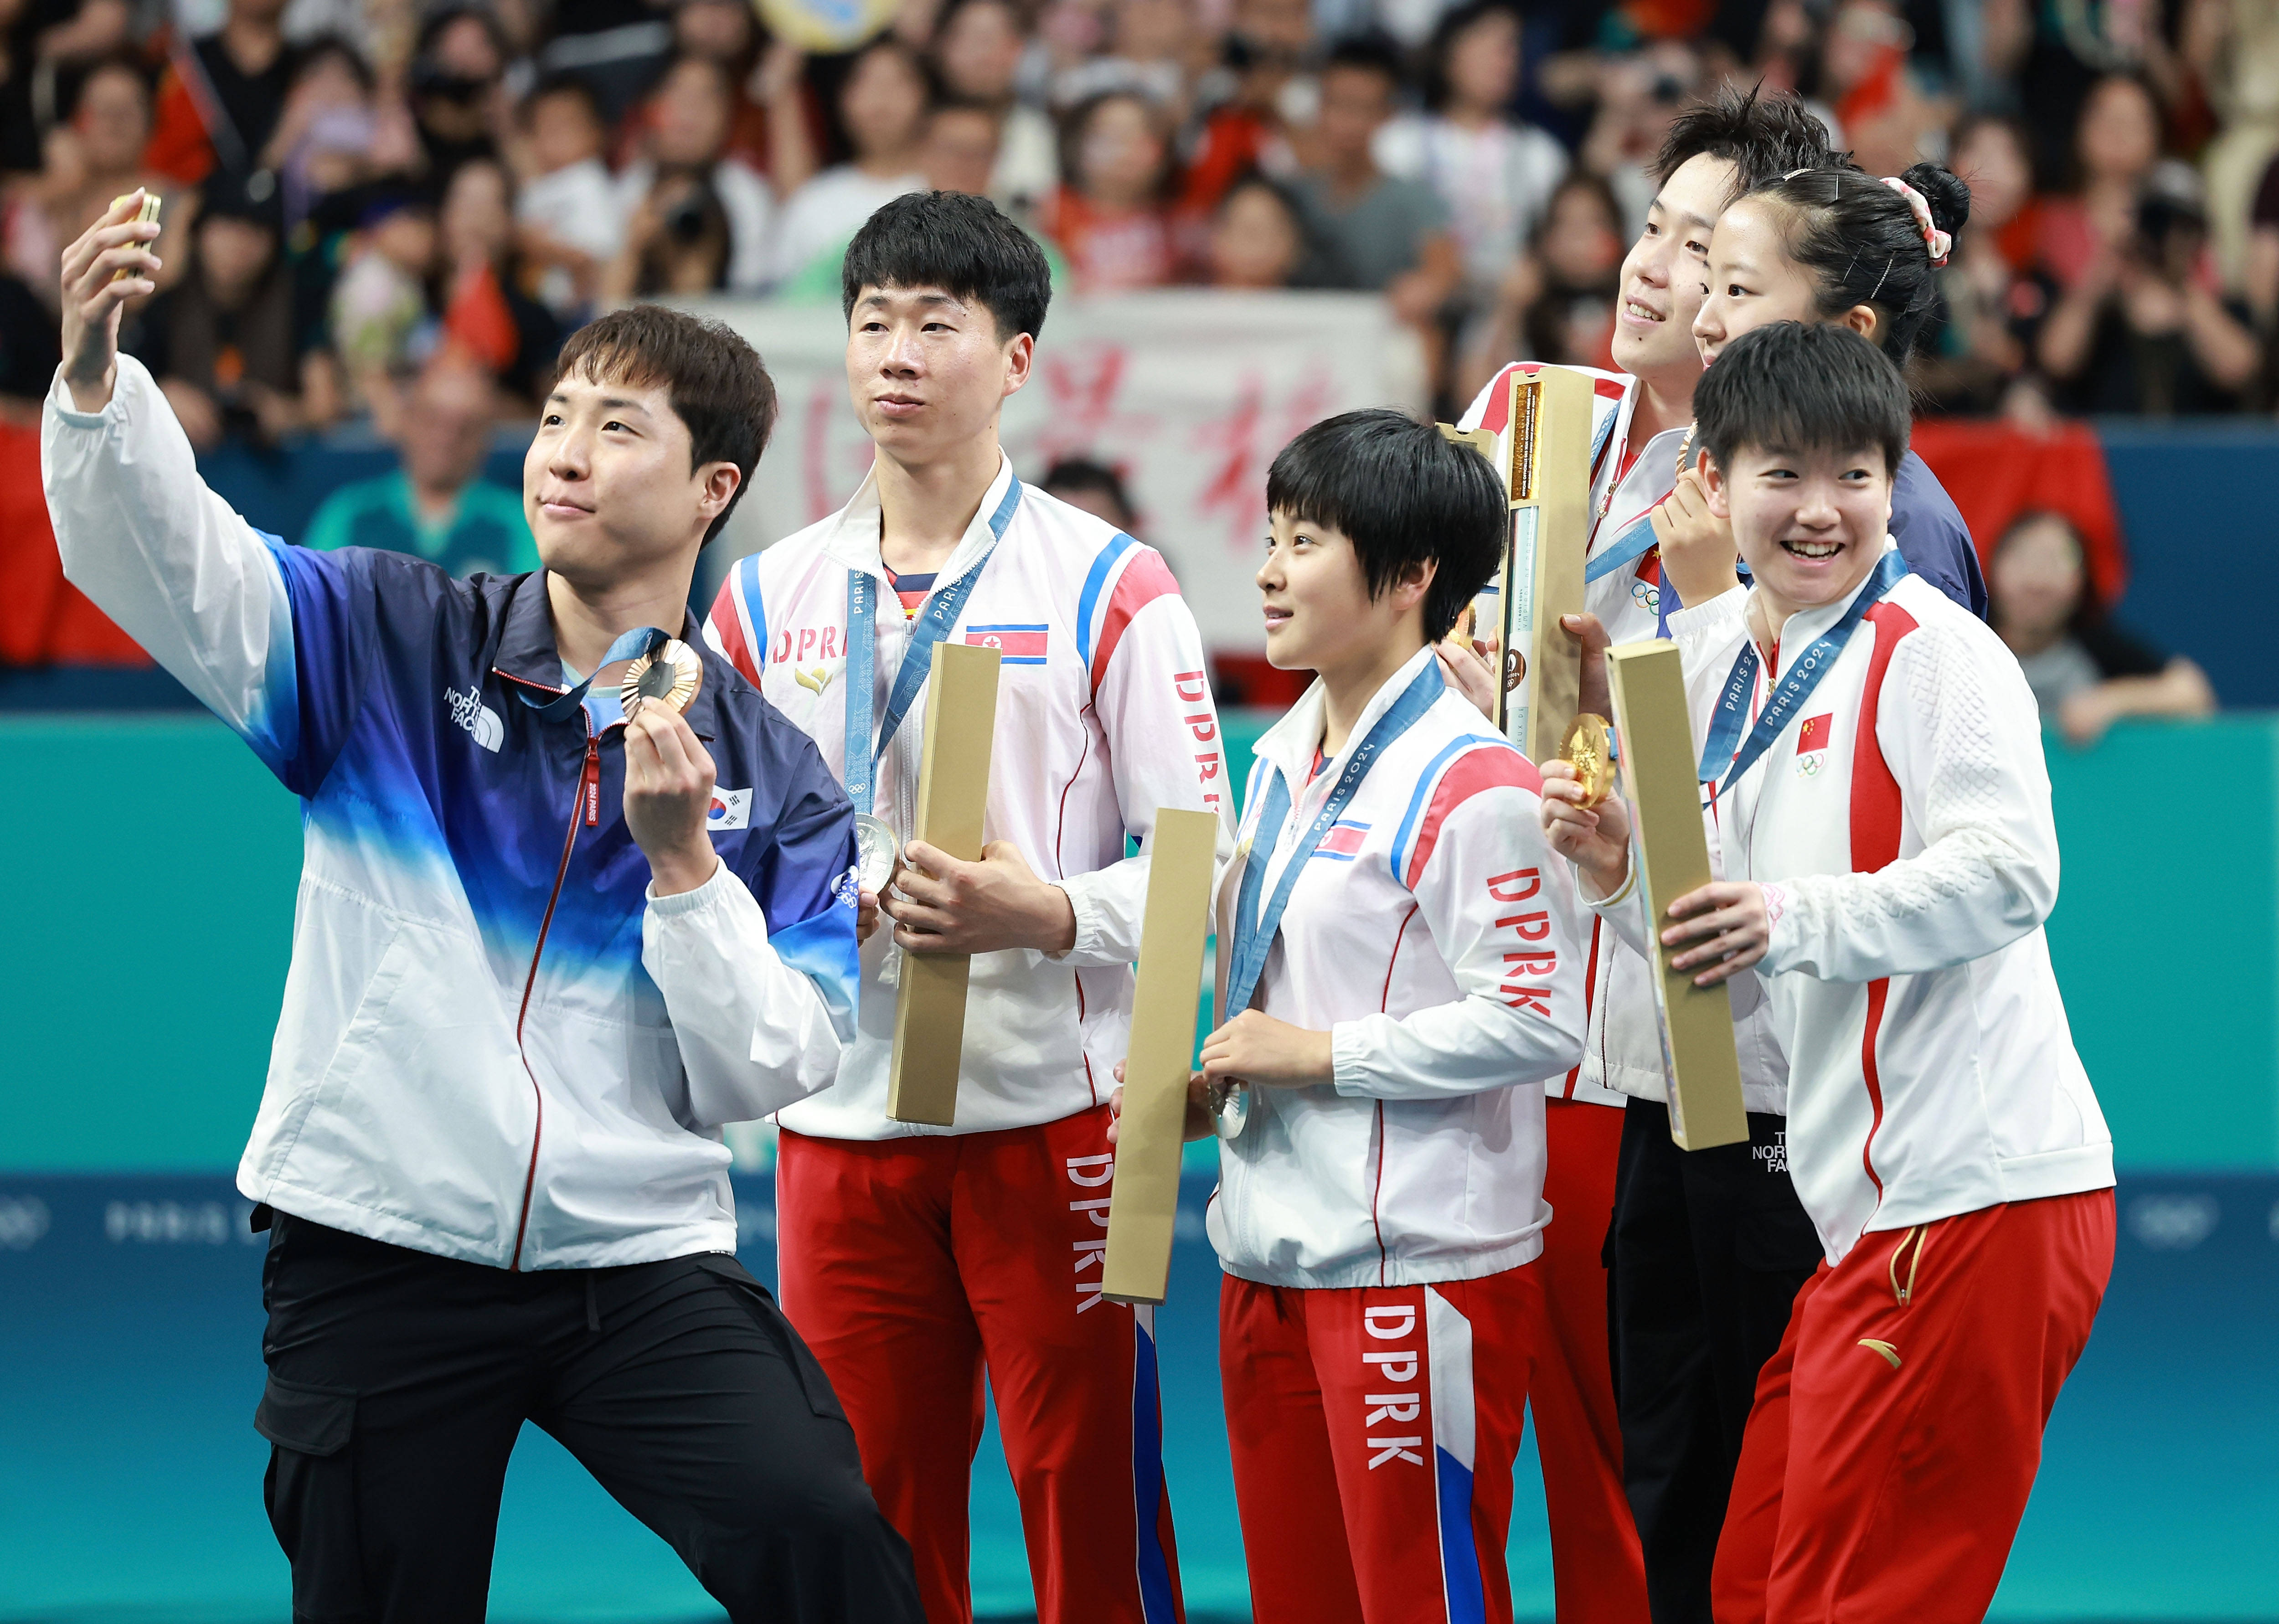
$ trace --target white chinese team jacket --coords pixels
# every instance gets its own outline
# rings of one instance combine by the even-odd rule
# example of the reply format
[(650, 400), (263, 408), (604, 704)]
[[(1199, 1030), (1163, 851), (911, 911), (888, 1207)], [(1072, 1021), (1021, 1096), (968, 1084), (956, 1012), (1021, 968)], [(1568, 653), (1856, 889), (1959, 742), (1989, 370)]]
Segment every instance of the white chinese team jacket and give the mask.
[[(1667, 1098), (1661, 1046), (1647, 961), (1595, 917), (1585, 934), (1588, 1032), (1579, 1067), (1546, 1084), (1554, 1096), (1619, 1106), (1629, 1095), (1661, 1102)], [(1587, 558), (1597, 559), (1613, 552), (1674, 488), (1688, 427), (1667, 428), (1634, 448), (1629, 437), (1642, 386), (1629, 375), (1577, 368), (1594, 386), (1596, 405)], [(1659, 553), (1651, 550), (1586, 586), (1585, 601), (1617, 646), (1659, 636)], [(1753, 975), (1735, 980), (1733, 996), (1746, 1105), (1753, 1111), (1778, 1113), (1784, 1108), (1784, 1069), (1763, 1008), (1763, 988)], [(1489, 385), (1470, 406), (1459, 426), (1473, 429), (1505, 410), (1505, 376), (1539, 370), (1535, 364), (1518, 364)]]
[[(2113, 1186), (2111, 1137), (2074, 1046), (2041, 927), (2057, 897), (2059, 859), (2037, 708), (2014, 658), (1992, 631), (1921, 578), (1907, 574), (1875, 606), (1780, 737), (1714, 804), (1727, 875), (1765, 883), (1775, 921), (1762, 971), (1772, 1023), (1789, 1062), (1787, 1153), (1795, 1186), (1833, 1262), (1868, 1231), (1897, 1229), (2006, 1203)], [(1746, 637), (1746, 589), (1674, 615), (1699, 739)], [(1781, 648), (1800, 651), (1841, 617), (1849, 599), (1792, 617), (1781, 632)], [(1628, 932), (1640, 930), (1627, 896), (1598, 906)], [(1781, 674), (1761, 662), (1749, 713), (1753, 717)]]
[[(1208, 1231), (1228, 1274), (1282, 1287), (1343, 1288), (1477, 1278), (1529, 1262), (1542, 1249), (1545, 1079), (1568, 1071), (1581, 1051), (1583, 982), (1571, 869), (1552, 856), (1539, 826), (1537, 771), (1458, 692), (1448, 690), (1382, 755), (1299, 877), (1253, 1002), (1273, 1018), (1333, 1035), (1334, 1084), (1252, 1088), (1248, 1123), (1223, 1150)], [(1261, 899), (1270, 897), (1299, 842), (1372, 724), (1436, 659), (1427, 649), (1388, 681), (1357, 722), (1345, 751), (1307, 782), (1324, 721), (1318, 682), (1258, 743), (1239, 851), (1220, 880), (1217, 915), (1221, 1007), (1233, 950), (1236, 901), (1248, 862), (1265, 863)], [(1278, 839), (1258, 827), (1270, 770), (1290, 785), (1291, 809)]]
[[(1090, 515), (1023, 484), (1005, 461), (938, 583), (947, 588), (985, 553), (989, 558), (948, 639), (1003, 651), (984, 839), (1010, 841), (1037, 874), (1065, 890), (1077, 919), (1076, 945), (1064, 957), (1017, 949), (973, 958), (955, 1125), (948, 1130), (894, 1122), (884, 1114), (900, 961), (885, 923), (863, 947), (858, 1029), (833, 1085), (778, 1115), (781, 1126), (815, 1137), (855, 1139), (1002, 1130), (1055, 1121), (1107, 1100), (1125, 1048), (1147, 872), (1147, 846), (1159, 807), (1201, 809), (1222, 815), (1221, 859), (1230, 854), (1228, 773), (1197, 626), (1161, 555)], [(881, 569), (879, 509), (874, 473), (840, 512), (735, 564), (708, 620), (707, 638), (814, 742), (843, 783), (847, 761), (845, 671), (850, 569), (875, 578), (873, 727), (884, 712), (912, 631)], [(908, 839), (925, 728), (923, 688), (877, 768), (873, 811)], [(1126, 857), (1126, 835), (1140, 840), (1140, 854)]]

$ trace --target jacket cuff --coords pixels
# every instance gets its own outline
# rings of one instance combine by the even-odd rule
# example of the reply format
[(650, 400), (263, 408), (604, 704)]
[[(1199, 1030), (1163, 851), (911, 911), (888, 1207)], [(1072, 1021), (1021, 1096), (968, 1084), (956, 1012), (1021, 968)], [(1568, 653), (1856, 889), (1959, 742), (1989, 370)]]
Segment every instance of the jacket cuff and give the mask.
[(1089, 963), (1100, 956), (1103, 923), (1102, 913), (1082, 876), (1070, 876), (1050, 883), (1068, 898), (1075, 921), (1075, 933), (1071, 946), (1063, 952), (1041, 952), (1040, 956), (1048, 961)]
[(1362, 1022), (1347, 1021), (1333, 1023), (1331, 1029), (1332, 1046), (1332, 1085), (1339, 1095), (1353, 1098), (1376, 1098), (1377, 1076), (1373, 1055), (1364, 1037)]
[(1680, 640), (1711, 630), (1744, 612), (1749, 589), (1737, 584), (1733, 588), (1700, 605), (1683, 607), (1669, 617), (1669, 627), (1673, 638)]
[(1606, 897), (1594, 900), (1590, 893), (1590, 883), (1586, 872), (1578, 865), (1574, 868), (1577, 900), (1595, 912), (1604, 912), (1629, 900), (1636, 893), (1638, 865), (1634, 857), (1627, 866), (1624, 881), (1616, 892)]
[(671, 919), (711, 908), (721, 901), (728, 888), (740, 885), (726, 864), (716, 856), (716, 868), (710, 877), (702, 885), (692, 890), (661, 897), (655, 892), (654, 879), (645, 892), (648, 909), (661, 919)]
[(1765, 901), (1769, 922), (1766, 949), (1756, 968), (1760, 973), (1769, 977), (1792, 968), (1803, 947), (1799, 899), (1780, 883), (1759, 882)]
[(133, 357), (121, 353), (116, 358), (114, 383), (111, 398), (101, 410), (91, 413), (80, 410), (59, 364), (52, 379), (45, 404), (65, 425), (83, 431), (99, 429), (111, 422), (123, 420), (122, 396), (129, 385), (129, 366), (139, 372), (144, 369)]

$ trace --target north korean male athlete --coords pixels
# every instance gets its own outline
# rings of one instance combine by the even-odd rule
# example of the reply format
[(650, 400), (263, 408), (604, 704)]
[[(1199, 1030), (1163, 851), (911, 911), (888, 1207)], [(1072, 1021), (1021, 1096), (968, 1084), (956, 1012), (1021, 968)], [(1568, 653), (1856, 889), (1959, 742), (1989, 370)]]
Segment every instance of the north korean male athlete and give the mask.
[[(985, 1367), (1022, 1510), (1040, 1619), (1047, 1624), (1163, 1624), (1180, 1609), (1169, 1505), (1162, 1482), (1152, 1312), (1107, 1303), (1099, 1293), (1112, 1162), (1106, 1135), (1112, 1069), (1125, 1051), (1152, 828), (1159, 807), (1224, 811), (1226, 777), (1198, 631), (1161, 555), (1099, 519), (1022, 483), (998, 443), (1001, 402), (1026, 382), (1051, 284), (1036, 243), (984, 198), (939, 192), (907, 195), (876, 211), (847, 250), (842, 278), (852, 403), (878, 448), (872, 471), (841, 511), (737, 564), (711, 613), (710, 634), (851, 785), (856, 804), (909, 838), (924, 726), (924, 674), (941, 638), (1003, 651), (982, 862), (964, 863), (915, 841), (885, 906), (896, 925), (865, 943), (860, 1020), (834, 1086), (780, 1113), (779, 1222), (784, 1300), (846, 1403), (879, 1503), (912, 1544), (932, 1624), (968, 1619), (969, 1466), (982, 1430)], [(973, 954), (955, 1127), (902, 1124), (885, 1115), (900, 954), (934, 951)]]
[(134, 193), (64, 253), (64, 359), (43, 413), (45, 489), (67, 575), (211, 709), (304, 803), (305, 854), (291, 960), (266, 1089), (237, 1180), (271, 1233), (264, 1277), (269, 1380), (254, 1422), (272, 1446), (265, 1499), (292, 1572), (294, 1616), (419, 1624), (482, 1620), (507, 1459), (526, 1420), (546, 1429), (677, 1551), (735, 1621), (919, 1619), (909, 1552), (863, 1484), (856, 1444), (822, 1372), (769, 1297), (735, 1261), (736, 1226), (720, 1124), (762, 1115), (830, 1082), (852, 1009), (856, 919), (851, 812), (810, 745), (716, 656), (687, 711), (641, 702), (630, 720), (606, 697), (627, 659), (680, 636), (694, 563), (748, 482), (774, 417), (773, 387), (750, 348), (722, 329), (649, 306), (618, 312), (572, 337), (526, 462), (524, 499), (544, 570), (458, 582), (424, 560), (363, 548), (314, 554), (257, 532), (201, 482), (188, 442), (150, 373), (116, 349), (120, 309), (158, 269)]

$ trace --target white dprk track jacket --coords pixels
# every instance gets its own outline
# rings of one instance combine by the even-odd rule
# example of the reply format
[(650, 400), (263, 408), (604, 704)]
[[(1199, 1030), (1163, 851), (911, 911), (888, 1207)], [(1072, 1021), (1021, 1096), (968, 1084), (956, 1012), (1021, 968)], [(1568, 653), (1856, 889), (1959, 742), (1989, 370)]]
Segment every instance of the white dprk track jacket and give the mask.
[[(946, 590), (985, 554), (988, 560), (947, 638), (1002, 651), (984, 839), (1012, 842), (1036, 874), (1066, 892), (1077, 919), (1076, 944), (1064, 956), (1017, 949), (973, 957), (955, 1124), (948, 1129), (894, 1122), (885, 1115), (900, 955), (884, 923), (863, 949), (859, 1023), (834, 1085), (779, 1114), (780, 1125), (809, 1136), (848, 1139), (1006, 1130), (1059, 1120), (1107, 1100), (1125, 1050), (1147, 874), (1147, 848), (1158, 808), (1199, 808), (1221, 816), (1221, 859), (1232, 852), (1228, 774), (1197, 626), (1161, 555), (1093, 517), (1019, 482), (1006, 460), (937, 584)], [(840, 512), (737, 563), (714, 603), (706, 635), (816, 746), (843, 784), (847, 760), (846, 648), (851, 570), (875, 580), (873, 719), (882, 716), (912, 631), (881, 568), (879, 503), (872, 474)], [(926, 700), (922, 688), (878, 766), (871, 811), (909, 838)], [(1140, 840), (1140, 854), (1126, 857), (1127, 834)]]
[[(1762, 972), (1772, 1023), (1789, 1064), (1787, 1154), (1796, 1188), (1833, 1262), (1868, 1232), (1898, 1229), (2001, 1204), (2113, 1186), (2111, 1136), (2074, 1046), (2041, 927), (2057, 896), (2059, 858), (2037, 708), (2013, 655), (1987, 626), (1917, 576), (1905, 575), (1871, 610), (1777, 739), (1713, 805), (1727, 877), (1763, 882), (1775, 920)], [(1746, 640), (1747, 590), (1741, 588), (1673, 617), (1700, 739)], [(1773, 655), (1796, 655), (1838, 620), (1854, 595), (1791, 618)], [(1632, 890), (1596, 906), (1638, 941), (1643, 935)], [(1748, 712), (1752, 722), (1783, 673), (1761, 660)]]
[[(1243, 1133), (1222, 1146), (1219, 1188), (1208, 1211), (1209, 1233), (1228, 1274), (1281, 1287), (1346, 1288), (1478, 1278), (1529, 1262), (1542, 1250), (1545, 1107), (1541, 1081), (1571, 1069), (1581, 1049), (1583, 984), (1571, 868), (1551, 854), (1539, 825), (1536, 770), (1458, 692), (1443, 689), (1423, 716), (1383, 752), (1298, 877), (1253, 1002), (1275, 1019), (1333, 1035), (1334, 1083), (1301, 1088), (1254, 1086)], [(1344, 751), (1308, 782), (1324, 727), (1318, 682), (1258, 743), (1238, 855), (1221, 877), (1217, 919), (1220, 1004), (1225, 1003), (1238, 897), (1247, 864), (1265, 863), (1260, 895), (1270, 896), (1370, 726), (1421, 677), (1438, 685), (1436, 656), (1427, 648), (1387, 682), (1358, 721)], [(1278, 839), (1259, 828), (1270, 773), (1289, 785), (1291, 808)]]
[[(1648, 962), (1601, 921), (1592, 917), (1585, 934), (1588, 1030), (1580, 1065), (1546, 1085), (1553, 1097), (1620, 1106), (1627, 1096), (1662, 1102), (1668, 1096)], [(1587, 559), (1597, 560), (1614, 553), (1674, 487), (1688, 427), (1667, 429), (1633, 448), (1630, 433), (1641, 387), (1630, 375), (1576, 368), (1593, 382), (1596, 403)], [(1659, 554), (1652, 548), (1586, 585), (1585, 601), (1616, 646), (1659, 636)], [(1784, 1108), (1784, 1068), (1763, 1008), (1763, 990), (1753, 976), (1736, 978), (1733, 998), (1746, 1104), (1751, 1111), (1778, 1113)], [(1476, 428), (1506, 399), (1508, 373), (1539, 371), (1536, 364), (1516, 364), (1487, 387), (1468, 410), (1459, 426)]]
[(725, 662), (710, 658), (687, 720), (714, 755), (719, 777), (710, 837), (722, 865), (697, 891), (649, 900), (649, 867), (622, 823), (622, 723), (595, 732), (585, 709), (541, 716), (563, 687), (544, 574), (454, 579), (425, 560), (361, 548), (315, 554), (257, 532), (201, 482), (188, 442), (146, 369), (121, 356), (114, 399), (98, 414), (80, 413), (59, 378), (48, 399), (42, 436), (46, 494), (67, 575), (238, 734), (303, 805), (304, 856), (288, 970), (265, 1090), (236, 1181), (246, 1197), (322, 1224), (420, 1252), (518, 1269), (622, 1266), (736, 1247), (725, 1123), (763, 1115), (830, 1081), (851, 1013), (855, 975), (852, 814), (812, 750)]

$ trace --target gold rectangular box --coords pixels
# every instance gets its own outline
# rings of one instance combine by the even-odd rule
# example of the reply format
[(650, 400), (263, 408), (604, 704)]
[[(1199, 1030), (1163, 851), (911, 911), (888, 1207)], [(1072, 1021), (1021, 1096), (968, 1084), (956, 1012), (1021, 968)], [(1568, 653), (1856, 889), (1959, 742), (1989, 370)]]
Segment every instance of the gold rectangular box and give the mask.
[(1112, 1184), (1101, 1294), (1110, 1301), (1160, 1305), (1166, 1294), (1177, 1207), (1187, 1099), (1219, 827), (1217, 816), (1206, 811), (1159, 809), (1149, 846), (1149, 874)]
[[(963, 862), (980, 860), (1001, 656), (997, 650), (945, 641), (935, 643), (928, 686), (913, 836)], [(968, 954), (903, 953), (901, 959), (886, 1113), (894, 1120), (947, 1127), (954, 1124), (971, 961)]]
[(1712, 881), (1696, 760), (1678, 647), (1672, 641), (1656, 639), (1615, 647), (1608, 655), (1623, 786), (1631, 813), (1638, 905), (1644, 908), (1655, 963), (1654, 984), (1673, 1139), (1682, 1149), (1693, 1150), (1746, 1141), (1749, 1138), (1728, 988), (1695, 986), (1690, 972), (1669, 970), (1669, 959), (1678, 951), (1661, 945), (1660, 929), (1674, 900)]
[(1559, 624), (1562, 617), (1584, 611), (1585, 568), (1590, 526), (1590, 471), (1595, 395), (1592, 379), (1568, 369), (1546, 365), (1531, 373), (1511, 368), (1501, 382), (1511, 393), (1503, 432), (1441, 430), (1487, 455), (1506, 490), (1511, 509), (1511, 533), (1504, 561), (1491, 586), (1476, 600), (1479, 617), (1491, 617), (1499, 648), (1523, 653), (1527, 670), (1518, 687), (1498, 693), (1495, 723), (1532, 761), (1552, 760), (1579, 703), (1580, 647)]

